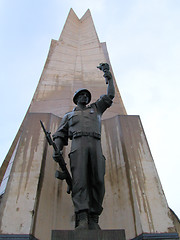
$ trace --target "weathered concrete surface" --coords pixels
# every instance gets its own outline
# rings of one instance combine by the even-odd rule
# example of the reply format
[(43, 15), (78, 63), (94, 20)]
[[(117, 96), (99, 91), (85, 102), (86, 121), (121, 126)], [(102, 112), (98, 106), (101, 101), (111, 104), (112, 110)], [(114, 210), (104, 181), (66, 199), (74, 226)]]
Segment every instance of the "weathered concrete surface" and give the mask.
[[(80, 20), (76, 15), (72, 9), (71, 9), (60, 38), (58, 41), (52, 40), (50, 49), (42, 75), (32, 101), (30, 108), (30, 112), (50, 112), (58, 116), (63, 117), (64, 114), (72, 110), (74, 106), (72, 99), (75, 91), (80, 88), (88, 88), (92, 93), (92, 101), (97, 100), (102, 94), (106, 94), (107, 90), (107, 86), (103, 77), (103, 73), (96, 67), (102, 62), (109, 62), (110, 65), (107, 50), (105, 44), (101, 44), (98, 38), (92, 19), (89, 9)], [(117, 87), (116, 85), (116, 95), (113, 106), (104, 114), (104, 118), (108, 118), (118, 114), (127, 114)]]
[[(46, 113), (29, 113), (26, 117), (24, 124), (24, 129), (22, 132), (11, 173), (7, 186), (6, 191), (1, 200), (0, 209), (0, 234), (32, 234), (40, 240), (49, 240), (51, 235), (51, 230), (61, 227), (73, 229), (74, 227), (74, 216), (71, 198), (66, 192), (66, 186), (65, 182), (60, 181), (55, 178), (55, 172), (58, 167), (52, 158), (53, 149), (49, 147), (46, 140), (39, 121), (41, 119), (48, 130), (55, 132), (61, 119), (59, 117)], [(65, 149), (65, 160), (68, 162), (67, 152), (70, 151)]]
[(40, 128), (39, 119), (45, 115), (42, 114), (30, 114), (26, 119), (24, 123), (24, 130), (21, 135), (19, 145), (16, 154), (13, 166), (11, 171), (11, 175), (9, 179), (6, 191), (1, 202), (0, 211), (0, 229), (1, 233), (20, 234), (27, 234), (31, 233), (31, 229), (32, 221), (34, 217), (34, 207), (37, 194), (38, 185), (43, 159), (44, 146), (45, 142), (44, 135)]
[[(162, 189), (154, 163), (138, 116), (126, 116), (117, 116), (111, 119), (103, 120), (102, 129), (102, 145), (104, 154), (106, 158), (106, 174), (105, 178), (106, 192), (103, 206), (104, 210), (100, 219), (100, 224), (103, 229), (125, 229), (127, 238), (130, 239), (144, 232), (175, 232), (173, 222), (169, 216), (170, 212)], [(0, 216), (1, 222), (1, 233), (32, 234), (38, 239), (49, 240), (52, 229), (74, 229), (74, 217), (73, 208), (70, 196), (66, 192), (66, 183), (55, 179), (54, 175), (57, 165), (52, 159), (52, 149), (47, 144), (43, 132), (40, 127), (39, 120), (43, 121), (48, 130), (54, 132), (61, 119), (51, 114), (46, 114), (30, 113), (26, 119), (24, 131), (22, 134), (12, 171), (5, 195), (2, 200)], [(69, 147), (64, 150), (65, 159), (68, 164)]]
[(128, 239), (132, 238), (144, 232), (154, 233), (155, 232), (176, 232), (170, 216), (170, 213), (154, 163), (141, 123), (139, 116), (118, 116), (104, 121), (102, 129), (102, 142), (104, 154), (107, 160), (106, 163), (106, 194), (104, 202), (104, 211), (102, 215), (101, 222), (103, 229), (120, 228), (125, 229), (127, 238)]
[(180, 220), (176, 214), (171, 210), (173, 209), (170, 209), (171, 215), (173, 222), (173, 223), (175, 227), (176, 231), (179, 235), (180, 237)]

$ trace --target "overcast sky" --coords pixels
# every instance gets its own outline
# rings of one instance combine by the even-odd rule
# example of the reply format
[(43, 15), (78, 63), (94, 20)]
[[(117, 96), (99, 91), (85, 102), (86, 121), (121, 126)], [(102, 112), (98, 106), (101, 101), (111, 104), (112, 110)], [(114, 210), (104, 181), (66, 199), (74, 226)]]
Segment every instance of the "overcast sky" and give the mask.
[(58, 40), (71, 6), (80, 19), (89, 7), (90, 9), (100, 41), (106, 42), (113, 70), (127, 111), (129, 115), (140, 115), (150, 147), (161, 181), (169, 205), (180, 218), (180, 195), (179, 191), (180, 149), (179, 139), (180, 133), (180, 110), (179, 106), (180, 98), (180, 0), (110, 0), (34, 0), (0, 0), (0, 87), (1, 91), (0, 98), (0, 110), (1, 114), (0, 121), (1, 132), (0, 137), (0, 165), (4, 159), (9, 149), (27, 110), (32, 98), (44, 66), (52, 39)]

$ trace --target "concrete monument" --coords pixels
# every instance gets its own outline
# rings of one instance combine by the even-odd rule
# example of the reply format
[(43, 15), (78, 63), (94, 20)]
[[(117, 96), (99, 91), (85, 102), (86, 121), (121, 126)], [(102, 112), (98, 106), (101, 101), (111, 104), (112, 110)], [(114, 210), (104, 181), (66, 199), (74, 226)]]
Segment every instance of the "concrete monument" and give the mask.
[[(60, 181), (54, 177), (54, 172), (59, 169), (58, 164), (52, 160), (53, 150), (48, 144), (39, 122), (41, 119), (48, 132), (56, 132), (63, 118), (67, 112), (71, 112), (79, 100), (75, 94), (74, 103), (72, 99), (74, 92), (81, 88), (87, 89), (92, 95), (92, 103), (96, 103), (97, 99), (108, 91), (101, 71), (96, 69), (99, 63), (108, 63), (114, 81), (115, 93), (112, 106), (103, 113), (101, 120), (101, 142), (104, 155), (106, 159), (106, 173), (104, 178), (106, 191), (103, 201), (103, 211), (99, 220), (99, 224), (102, 230), (83, 230), (94, 233), (94, 231), (100, 232), (100, 236), (104, 236), (104, 228), (109, 235), (112, 229), (116, 229), (117, 236), (119, 229), (125, 229), (126, 239), (177, 239), (177, 232), (179, 228), (179, 222), (168, 206), (139, 116), (131, 116), (127, 114), (117, 86), (105, 43), (100, 43), (93, 22), (89, 9), (80, 20), (77, 16), (71, 9), (59, 40), (52, 40), (48, 56), (42, 74), (30, 105), (24, 119), (0, 170), (1, 187), (0, 192), (0, 239), (33, 239), (50, 240), (52, 230), (69, 230), (64, 235), (74, 232), (78, 234), (83, 231), (74, 231), (74, 224), (75, 220), (74, 207), (70, 195), (66, 194), (67, 185), (65, 181)], [(73, 162), (73, 154), (69, 144), (63, 147), (63, 156), (69, 170), (69, 159), (68, 155), (71, 151)], [(75, 138), (72, 134), (72, 142), (87, 138), (95, 140), (95, 136), (83, 136)], [(92, 118), (95, 112), (95, 108), (87, 106), (88, 112), (92, 112)], [(86, 90), (87, 96), (80, 96), (88, 101), (89, 94)], [(63, 234), (55, 231), (54, 236), (59, 236)], [(78, 114), (81, 111), (73, 111)], [(104, 66), (106, 72), (108, 68)]]

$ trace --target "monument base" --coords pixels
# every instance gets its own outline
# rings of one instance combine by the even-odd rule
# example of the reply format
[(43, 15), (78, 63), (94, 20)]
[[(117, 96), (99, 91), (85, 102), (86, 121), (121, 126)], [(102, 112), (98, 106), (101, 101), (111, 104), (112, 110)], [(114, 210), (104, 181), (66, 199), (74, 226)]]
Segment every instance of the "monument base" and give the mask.
[(178, 240), (179, 238), (179, 237), (178, 233), (144, 233), (132, 239), (133, 240), (157, 240), (155, 239), (162, 240), (173, 240), (177, 239)]
[(81, 230), (77, 231), (71, 230), (53, 230), (52, 232), (52, 236), (51, 240), (125, 240), (125, 230)]
[(1, 235), (0, 233), (0, 240), (37, 240), (36, 238), (31, 235), (27, 234), (3, 234)]

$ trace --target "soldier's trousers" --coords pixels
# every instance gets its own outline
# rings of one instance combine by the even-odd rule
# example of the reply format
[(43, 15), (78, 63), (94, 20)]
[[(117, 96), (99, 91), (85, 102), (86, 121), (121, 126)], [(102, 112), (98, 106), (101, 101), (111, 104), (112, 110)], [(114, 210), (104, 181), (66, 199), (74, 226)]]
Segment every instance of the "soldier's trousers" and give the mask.
[(83, 136), (72, 139), (71, 151), (69, 155), (72, 177), (72, 198), (75, 210), (76, 213), (82, 210), (87, 210), (91, 213), (95, 213), (100, 215), (102, 211), (102, 204), (104, 196), (105, 190), (104, 182), (105, 166), (105, 159), (102, 153), (101, 142), (100, 140), (90, 136)]

